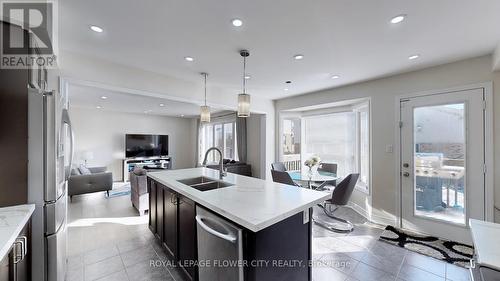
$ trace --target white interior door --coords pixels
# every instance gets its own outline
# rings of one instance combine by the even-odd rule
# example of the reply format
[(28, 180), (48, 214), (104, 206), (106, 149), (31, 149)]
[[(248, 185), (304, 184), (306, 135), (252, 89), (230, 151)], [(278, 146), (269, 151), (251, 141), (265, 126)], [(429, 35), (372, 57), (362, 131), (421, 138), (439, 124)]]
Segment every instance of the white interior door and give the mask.
[(400, 106), (401, 114), (401, 169), (401, 198), (402, 224), (404, 228), (456, 241), (470, 243), (471, 239), (468, 227), (468, 218), (485, 219), (485, 174), (484, 89), (470, 90), (423, 96), (401, 100)]

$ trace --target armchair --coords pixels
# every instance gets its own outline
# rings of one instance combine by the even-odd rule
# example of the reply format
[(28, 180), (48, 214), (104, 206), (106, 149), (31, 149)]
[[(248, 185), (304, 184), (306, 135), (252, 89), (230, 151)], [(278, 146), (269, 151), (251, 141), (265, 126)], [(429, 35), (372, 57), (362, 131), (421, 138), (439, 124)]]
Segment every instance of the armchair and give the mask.
[(131, 198), (132, 204), (138, 211), (140, 215), (144, 215), (149, 209), (149, 196), (147, 186), (147, 179), (146, 170), (137, 168), (131, 171), (129, 176), (131, 185)]

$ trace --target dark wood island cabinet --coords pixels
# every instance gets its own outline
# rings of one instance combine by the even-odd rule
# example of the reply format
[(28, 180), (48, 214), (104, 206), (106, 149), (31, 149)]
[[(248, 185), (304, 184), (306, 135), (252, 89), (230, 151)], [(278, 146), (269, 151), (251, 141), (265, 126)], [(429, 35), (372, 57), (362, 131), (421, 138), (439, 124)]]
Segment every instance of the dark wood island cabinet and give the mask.
[[(243, 279), (237, 280), (257, 281), (284, 280), (297, 281), (312, 280), (310, 263), (311, 259), (311, 210), (297, 213), (274, 224), (255, 232), (240, 225), (237, 226), (242, 230), (242, 260), (248, 264), (243, 269)], [(221, 216), (203, 205), (148, 176), (148, 186), (150, 197), (149, 228), (161, 243), (165, 252), (173, 259), (182, 270), (187, 280), (210, 280), (205, 276), (200, 276), (202, 270), (198, 268), (198, 250), (198, 242), (197, 207), (203, 207), (216, 216)], [(272, 261), (299, 261), (301, 266), (288, 267), (274, 266)], [(251, 261), (267, 261), (270, 266), (251, 266)]]
[(148, 179), (148, 190), (150, 195), (149, 227), (157, 239), (161, 242), (164, 249), (178, 264), (183, 270), (186, 276), (192, 280), (197, 280), (197, 270), (193, 261), (197, 261), (196, 242), (195, 202), (175, 192), (169, 188), (153, 180)]

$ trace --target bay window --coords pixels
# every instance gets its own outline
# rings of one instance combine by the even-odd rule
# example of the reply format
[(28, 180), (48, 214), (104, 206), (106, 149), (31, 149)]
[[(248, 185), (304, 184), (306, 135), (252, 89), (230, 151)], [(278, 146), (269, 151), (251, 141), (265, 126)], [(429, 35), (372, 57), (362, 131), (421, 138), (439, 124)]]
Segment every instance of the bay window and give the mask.
[[(236, 142), (236, 121), (225, 120), (227, 121), (217, 121), (200, 125), (199, 140), (199, 155), (198, 157), (200, 165), (203, 160), (205, 152), (211, 147), (215, 146), (221, 150), (225, 159), (238, 160)], [(208, 156), (208, 162), (218, 162), (219, 155), (213, 150)]]
[(369, 101), (359, 102), (352, 104), (314, 110), (302, 111), (298, 116), (288, 117), (285, 113), (280, 123), (281, 128), (280, 159), (289, 170), (299, 170), (304, 169), (303, 162), (313, 156), (320, 156), (322, 163), (337, 163), (337, 176), (342, 178), (352, 173), (359, 173), (360, 177), (356, 189), (369, 193), (370, 173), (370, 111)]

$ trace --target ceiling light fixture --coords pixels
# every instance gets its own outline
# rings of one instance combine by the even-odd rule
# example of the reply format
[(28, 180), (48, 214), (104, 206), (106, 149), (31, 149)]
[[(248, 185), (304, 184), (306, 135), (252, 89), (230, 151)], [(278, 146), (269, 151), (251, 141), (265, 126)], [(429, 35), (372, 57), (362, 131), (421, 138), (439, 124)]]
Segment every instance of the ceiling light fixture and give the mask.
[(245, 78), (247, 80), (251, 79), (251, 76), (249, 75), (245, 75), (244, 79)]
[(107, 98), (107, 96), (101, 96), (101, 99), (106, 100)]
[(194, 58), (192, 57), (187, 56), (183, 58), (185, 59), (185, 60), (189, 62), (193, 62), (194, 60)]
[(162, 103), (159, 104), (160, 107), (164, 107), (165, 105)]
[(400, 14), (402, 15), (398, 15), (392, 18), (390, 21), (392, 24), (397, 24), (403, 22), (405, 20), (406, 16), (405, 14)]
[(299, 54), (298, 54), (294, 56), (294, 59), (297, 60), (301, 60), (305, 57), (303, 55)]
[(101, 27), (93, 25), (91, 25), (90, 28), (91, 30), (98, 33), (102, 33), (104, 31)]
[(412, 55), (407, 58), (410, 60), (414, 60), (420, 57), (417, 53), (416, 55)]
[(207, 87), (206, 82), (207, 84), (207, 78), (208, 74), (206, 73), (201, 73), (202, 76), (203, 74), (204, 80), (204, 105), (200, 107), (200, 122), (210, 122), (210, 108), (211, 107), (207, 106)]
[(331, 75), (331, 79), (337, 79), (341, 77), (337, 75), (333, 75), (332, 77)]
[(241, 20), (237, 18), (236, 18), (232, 20), (232, 25), (236, 27), (238, 27), (242, 26), (243, 23), (242, 20)]
[(186, 115), (182, 114), (179, 116), (183, 117)]
[(288, 88), (284, 88), (284, 91), (289, 91), (289, 89)]
[(246, 80), (248, 79), (245, 79), (246, 73), (246, 58), (250, 55), (249, 51), (245, 50), (240, 50), (240, 54), (243, 58), (243, 92), (238, 95), (238, 111), (237, 113), (238, 117), (249, 117), (250, 115), (250, 95), (246, 93)]
[(97, 109), (102, 109), (102, 106), (96, 106)]

